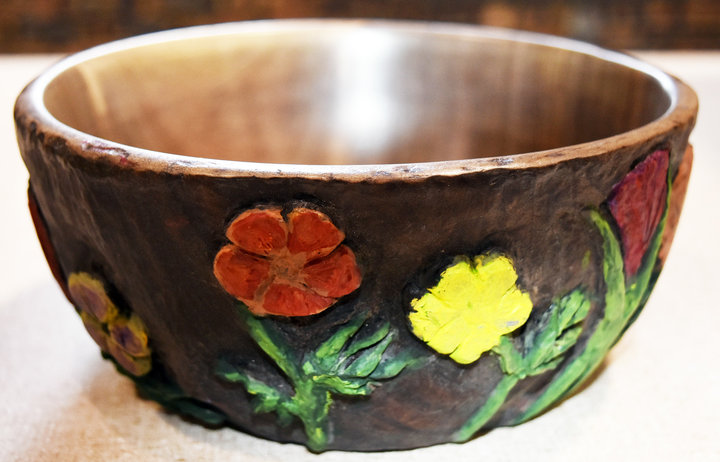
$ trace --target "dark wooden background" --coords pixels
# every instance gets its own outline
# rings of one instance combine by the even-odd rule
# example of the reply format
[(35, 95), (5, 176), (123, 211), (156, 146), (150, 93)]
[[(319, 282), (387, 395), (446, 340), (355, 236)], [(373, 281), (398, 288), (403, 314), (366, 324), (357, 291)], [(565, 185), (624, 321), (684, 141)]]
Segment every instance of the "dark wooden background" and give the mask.
[(450, 21), (488, 24), (570, 36), (613, 48), (676, 49), (701, 48), (720, 48), (720, 0), (308, 0), (0, 0), (0, 52), (65, 52), (79, 50), (105, 41), (157, 30), (206, 23), (268, 18), (313, 17), (368, 17)]

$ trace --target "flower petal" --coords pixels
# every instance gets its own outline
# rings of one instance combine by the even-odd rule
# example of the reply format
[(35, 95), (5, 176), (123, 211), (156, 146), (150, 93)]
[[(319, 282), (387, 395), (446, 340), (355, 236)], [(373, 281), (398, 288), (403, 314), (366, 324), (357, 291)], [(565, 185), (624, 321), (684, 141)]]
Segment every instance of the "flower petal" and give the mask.
[(482, 287), (478, 286), (477, 272), (468, 258), (460, 258), (453, 264), (442, 272), (440, 280), (434, 288), (429, 289), (429, 292), (446, 304), (445, 310), (459, 310), (464, 309), (467, 305), (467, 301), (477, 299), (481, 294)]
[(288, 248), (291, 254), (306, 252), (308, 261), (330, 254), (344, 239), (344, 233), (337, 228), (324, 213), (305, 208), (295, 208), (288, 216), (288, 220), (290, 231), (288, 242)]
[(516, 287), (518, 276), (509, 257), (491, 252), (470, 259), (466, 257), (458, 257), (453, 264), (444, 270), (436, 286), (428, 289), (422, 297), (411, 301), (412, 310), (408, 315), (413, 333), (439, 353), (449, 355), (456, 363), (467, 364), (474, 362), (484, 353), (498, 344), (502, 335), (514, 331), (526, 322), (532, 309), (532, 302), (529, 295)]
[(513, 288), (506, 293), (501, 299), (495, 312), (495, 316), (493, 322), (495, 329), (501, 334), (505, 334), (514, 331), (525, 323), (529, 317), (533, 306), (532, 302), (528, 293)]
[(346, 246), (342, 245), (326, 257), (312, 261), (305, 266), (301, 272), (301, 277), (304, 283), (320, 295), (337, 298), (351, 293), (359, 287), (361, 282), (361, 276), (357, 267), (355, 256), (351, 249)]
[(320, 313), (335, 303), (335, 299), (321, 296), (310, 291), (285, 284), (275, 283), (269, 287), (264, 296), (263, 309), (266, 314), (286, 316), (306, 316)]
[(108, 352), (108, 335), (103, 329), (102, 324), (93, 316), (81, 310), (80, 316), (86, 330), (91, 337), (100, 348), (103, 351)]
[(510, 290), (514, 288), (518, 277), (513, 265), (509, 258), (503, 255), (493, 253), (478, 256), (474, 259), (477, 277), (476, 278), (476, 289), (483, 299), (496, 300), (500, 300)]
[(226, 291), (235, 297), (246, 303), (253, 299), (258, 288), (268, 277), (270, 265), (268, 261), (258, 257), (245, 253), (238, 247), (234, 245), (227, 245), (220, 250), (217, 255), (214, 262), (214, 273), (216, 277)]
[(269, 209), (256, 209), (248, 210), (239, 215), (228, 227), (226, 234), (229, 239), (239, 247), (249, 253), (265, 256), (285, 247), (287, 240), (287, 228), (283, 219), (280, 208), (271, 208)]
[(118, 311), (116, 307), (109, 298), (101, 281), (84, 272), (79, 272), (70, 274), (68, 281), (68, 290), (72, 300), (79, 310), (93, 316), (98, 322), (105, 323), (110, 321), (117, 316)]
[(608, 206), (620, 230), (626, 274), (633, 277), (638, 271), (656, 228), (660, 222), (665, 204), (667, 185), (667, 175), (669, 159), (668, 150), (659, 150), (654, 152), (641, 162), (617, 184), (613, 188), (608, 200)]
[(483, 332), (479, 331), (472, 335), (467, 336), (460, 344), (455, 351), (450, 354), (450, 358), (461, 364), (469, 364), (479, 359), (482, 354), (496, 346), (500, 341), (500, 333), (494, 330), (491, 326), (487, 326), (487, 332)]
[(428, 292), (419, 299), (415, 299), (410, 302), (413, 309), (408, 316), (412, 327), (413, 333), (418, 337), (426, 341), (434, 337), (440, 328), (452, 320), (456, 314), (453, 309), (450, 309), (447, 305), (434, 295)]
[(475, 326), (468, 325), (462, 318), (454, 318), (439, 328), (433, 337), (427, 340), (427, 344), (432, 348), (442, 354), (450, 354), (457, 349), (461, 342), (470, 335)]
[(129, 354), (118, 345), (114, 341), (110, 340), (108, 346), (108, 351), (122, 368), (129, 373), (135, 376), (142, 376), (148, 373), (151, 369), (151, 357), (134, 357)]
[(120, 317), (111, 323), (109, 327), (109, 332), (112, 339), (117, 345), (130, 355), (134, 357), (140, 357), (149, 356), (151, 352), (148, 346), (148, 338), (145, 326), (140, 319), (136, 315), (132, 315), (129, 319), (124, 317)]

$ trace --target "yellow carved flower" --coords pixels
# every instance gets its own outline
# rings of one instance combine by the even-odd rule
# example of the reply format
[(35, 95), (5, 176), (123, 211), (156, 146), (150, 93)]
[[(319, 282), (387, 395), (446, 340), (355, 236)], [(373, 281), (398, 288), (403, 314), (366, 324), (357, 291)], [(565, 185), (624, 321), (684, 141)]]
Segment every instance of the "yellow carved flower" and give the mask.
[(413, 310), (409, 315), (413, 333), (438, 352), (449, 356), (458, 363), (467, 364), (474, 362), (484, 353), (498, 344), (502, 335), (512, 332), (526, 322), (533, 306), (529, 295), (516, 287), (517, 275), (510, 258), (495, 253), (477, 256), (472, 260), (464, 256), (444, 270), (437, 285), (429, 289), (421, 298), (412, 300), (411, 305)]

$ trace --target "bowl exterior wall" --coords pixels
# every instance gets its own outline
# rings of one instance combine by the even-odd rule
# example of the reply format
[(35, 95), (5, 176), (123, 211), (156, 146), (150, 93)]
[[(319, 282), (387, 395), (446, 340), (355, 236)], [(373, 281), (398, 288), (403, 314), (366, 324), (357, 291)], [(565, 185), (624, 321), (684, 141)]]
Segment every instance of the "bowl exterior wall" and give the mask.
[[(16, 111), (18, 141), (30, 175), (30, 188), (37, 226), (60, 282), (80, 312), (86, 308), (67, 287), (71, 275), (85, 274), (97, 281), (125, 319), (139, 318), (151, 352), (152, 373), (132, 369), (145, 350), (139, 349), (126, 363), (105, 344), (106, 354), (151, 397), (202, 420), (226, 423), (269, 439), (307, 443), (314, 449), (374, 450), (408, 448), (467, 439), (479, 430), (517, 423), (540, 413), (551, 402), (568, 394), (595, 368), (597, 357), (587, 353), (592, 348), (607, 351), (639, 313), (662, 265), (654, 241), (673, 226), (664, 216), (671, 203), (679, 214), (673, 183), (684, 160), (691, 123), (600, 156), (580, 158), (534, 168), (501, 168), (460, 174), (386, 180), (380, 175), (361, 181), (292, 177), (262, 178), (180, 174), (147, 169), (133, 153), (113, 148), (104, 160), (88, 160), (71, 141), (40, 124), (30, 111)], [(283, 221), (295, 210), (317, 210), (345, 235), (342, 245), (352, 250), (361, 279), (358, 288), (334, 298), (329, 308), (310, 316), (278, 317), (255, 315), (219, 281), (214, 266), (219, 251), (231, 243), (226, 234), (229, 225), (244, 211), (279, 209)], [(463, 260), (476, 276), (501, 257), (517, 280), (506, 289), (529, 298), (532, 308), (516, 320), (498, 319), (517, 328), (494, 339), (498, 345), (490, 349), (468, 346), (471, 358), (451, 352), (460, 347), (439, 344), (471, 336), (461, 327), (446, 335), (426, 330), (413, 314), (428, 308), (426, 296), (448, 281), (449, 270)], [(636, 210), (658, 208), (658, 219), (646, 219), (646, 247), (640, 246), (640, 266), (630, 275), (628, 258), (633, 232), (618, 215), (618, 210)], [(449, 316), (465, 319), (453, 301), (456, 293), (444, 293)], [(630, 285), (645, 270), (643, 294), (630, 294)], [(492, 300), (492, 286), (479, 284), (475, 294)], [(101, 337), (111, 335), (114, 324), (100, 323)], [(665, 185), (665, 192), (649, 192), (642, 184)], [(153, 395), (151, 384), (156, 378), (165, 388)], [(469, 315), (472, 328), (488, 327)], [(338, 332), (355, 325), (344, 341)], [(333, 377), (346, 385), (329, 384)]]

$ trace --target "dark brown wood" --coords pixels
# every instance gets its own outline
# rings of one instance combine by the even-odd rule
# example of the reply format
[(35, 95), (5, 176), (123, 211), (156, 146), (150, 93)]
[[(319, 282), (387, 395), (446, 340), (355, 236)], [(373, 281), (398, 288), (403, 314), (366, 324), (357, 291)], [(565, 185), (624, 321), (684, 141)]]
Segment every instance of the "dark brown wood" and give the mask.
[(0, 52), (26, 52), (75, 51), (104, 42), (132, 35), (177, 27), (232, 21), (280, 18), (309, 18), (313, 17), (406, 19), (471, 23), (507, 27), (567, 36), (618, 49), (678, 48), (720, 48), (720, 4), (714, 0), (612, 0), (594, 1), (572, 0), (363, 0), (314, 0), (310, 1), (284, 0), (208, 0), (193, 2), (179, 2), (171, 0), (126, 1), (122, 0), (78, 1), (45, 0), (41, 1), (4, 0), (0, 13)]
[[(369, 397), (336, 398), (330, 411), (333, 433), (329, 448), (364, 450), (407, 448), (449, 441), (503, 377), (496, 358), (488, 354), (463, 367), (426, 347), (408, 330), (407, 308), (455, 257), (500, 248), (516, 263), (519, 287), (528, 293), (537, 308), (527, 326), (536, 326), (543, 309), (557, 296), (580, 286), (595, 294), (603, 291), (602, 241), (587, 219), (587, 207), (601, 207), (613, 189), (638, 162), (658, 149), (669, 151), (672, 172), (680, 164), (698, 108), (694, 93), (683, 84), (625, 56), (553, 38), (502, 33), (472, 27), (361, 22), (292, 22), (233, 26), (191, 32), (146, 38), (89, 52), (49, 71), (20, 95), (15, 112), (20, 148), (31, 175), (32, 187), (63, 273), (89, 272), (106, 281), (108, 293), (143, 320), (150, 337), (154, 362), (189, 396), (224, 413), (230, 423), (252, 433), (284, 441), (305, 441), (304, 429), (296, 419), (289, 427), (278, 426), (274, 413), (254, 414), (245, 388), (219, 380), (212, 370), (219, 357), (250, 365), (257, 376), (282, 388), (288, 385), (237, 315), (237, 301), (223, 289), (213, 273), (214, 256), (227, 244), (226, 227), (241, 211), (273, 205), (290, 211), (302, 206), (320, 209), (344, 235), (344, 245), (353, 250), (362, 279), (360, 287), (317, 316), (276, 321), (279, 338), (300, 355), (316, 348), (319, 341), (363, 312), (370, 315), (369, 327), (388, 321), (397, 334), (395, 348), (423, 356), (424, 364), (378, 386)], [(552, 373), (528, 377), (515, 390), (489, 427), (512, 423), (552, 378)], [(593, 327), (603, 315), (603, 304), (595, 300), (585, 323)]]

